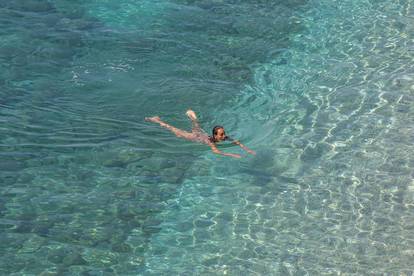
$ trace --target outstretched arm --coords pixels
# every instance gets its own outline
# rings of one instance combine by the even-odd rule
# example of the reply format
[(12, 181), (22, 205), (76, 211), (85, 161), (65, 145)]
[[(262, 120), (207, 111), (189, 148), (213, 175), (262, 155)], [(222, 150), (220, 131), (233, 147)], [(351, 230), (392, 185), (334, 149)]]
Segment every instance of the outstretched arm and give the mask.
[(251, 154), (254, 155), (256, 154), (256, 152), (250, 149), (241, 143), (237, 140), (233, 140), (232, 143), (236, 145), (239, 145), (242, 149)]
[(217, 148), (215, 144), (211, 143), (210, 146), (211, 148), (214, 153), (226, 156), (228, 156), (236, 158), (241, 158), (241, 155), (229, 153), (225, 153), (221, 151)]

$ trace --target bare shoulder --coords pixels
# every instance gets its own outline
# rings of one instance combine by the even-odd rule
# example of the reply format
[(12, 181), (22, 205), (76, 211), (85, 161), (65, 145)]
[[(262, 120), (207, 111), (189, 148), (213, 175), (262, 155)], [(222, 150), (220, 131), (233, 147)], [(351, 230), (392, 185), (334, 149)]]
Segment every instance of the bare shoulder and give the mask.
[(213, 143), (209, 141), (208, 145), (210, 146), (212, 151), (216, 153), (219, 153), (220, 152), (215, 143)]

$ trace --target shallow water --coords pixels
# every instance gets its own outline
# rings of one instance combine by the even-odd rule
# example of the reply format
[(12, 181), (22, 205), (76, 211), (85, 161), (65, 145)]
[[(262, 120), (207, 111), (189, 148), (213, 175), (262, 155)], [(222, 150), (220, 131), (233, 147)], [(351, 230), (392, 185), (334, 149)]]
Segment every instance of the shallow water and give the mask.
[[(26, 0), (0, 4), (0, 273), (7, 275), (230, 275), (412, 274), (414, 253), (413, 110), (414, 92), (413, 1), (405, 1), (260, 1), (173, 0), (167, 1), (34, 1)], [(156, 115), (180, 128), (191, 128), (185, 112), (188, 107), (194, 108), (207, 132), (215, 124), (223, 124), (230, 135), (257, 151), (257, 155), (237, 160), (214, 155), (204, 146), (178, 139), (160, 127), (143, 121), (144, 117)], [(236, 147), (223, 145), (223, 152), (243, 153)]]

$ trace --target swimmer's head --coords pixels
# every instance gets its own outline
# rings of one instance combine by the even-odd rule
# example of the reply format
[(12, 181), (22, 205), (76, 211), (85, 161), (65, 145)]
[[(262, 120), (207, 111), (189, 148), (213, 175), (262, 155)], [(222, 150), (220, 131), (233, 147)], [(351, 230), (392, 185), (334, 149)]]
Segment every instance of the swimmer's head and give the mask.
[(224, 127), (219, 125), (218, 125), (214, 127), (212, 131), (212, 137), (214, 142), (218, 142), (226, 140), (228, 138), (225, 133)]

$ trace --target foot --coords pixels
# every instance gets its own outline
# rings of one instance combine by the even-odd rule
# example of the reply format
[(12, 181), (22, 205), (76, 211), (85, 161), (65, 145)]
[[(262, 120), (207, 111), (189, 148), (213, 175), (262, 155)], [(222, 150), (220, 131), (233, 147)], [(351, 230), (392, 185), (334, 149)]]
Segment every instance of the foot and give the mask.
[(197, 120), (197, 117), (194, 111), (190, 109), (186, 112), (186, 115), (192, 120)]
[(156, 116), (152, 117), (145, 117), (145, 121), (157, 123), (160, 123), (161, 121), (160, 117), (159, 116)]

